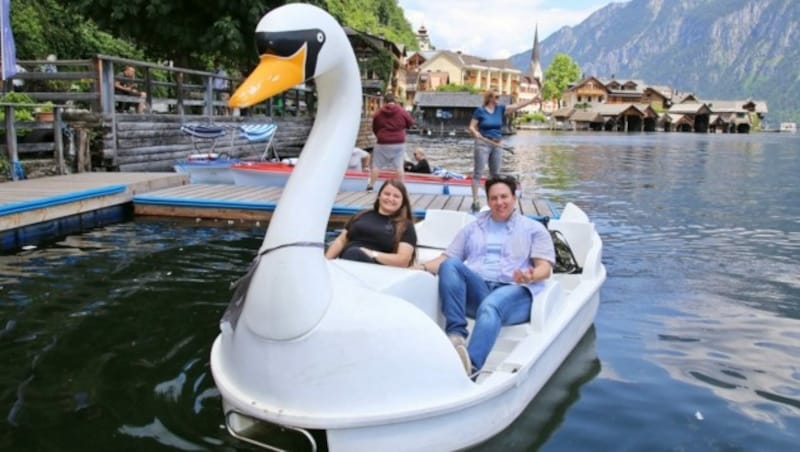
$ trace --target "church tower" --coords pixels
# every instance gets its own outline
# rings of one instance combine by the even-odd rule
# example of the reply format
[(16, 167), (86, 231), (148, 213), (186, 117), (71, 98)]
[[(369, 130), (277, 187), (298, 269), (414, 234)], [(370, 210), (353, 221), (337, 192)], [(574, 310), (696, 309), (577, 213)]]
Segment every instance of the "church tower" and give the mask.
[(535, 29), (535, 33), (530, 66), (530, 76), (533, 80), (537, 80), (540, 86), (542, 86), (543, 78), (543, 73), (541, 67), (541, 54), (540, 47), (538, 39), (538, 23)]
[(417, 39), (420, 52), (421, 51), (426, 51), (435, 50), (435, 48), (431, 46), (430, 37), (428, 36), (426, 28), (422, 24), (416, 34)]

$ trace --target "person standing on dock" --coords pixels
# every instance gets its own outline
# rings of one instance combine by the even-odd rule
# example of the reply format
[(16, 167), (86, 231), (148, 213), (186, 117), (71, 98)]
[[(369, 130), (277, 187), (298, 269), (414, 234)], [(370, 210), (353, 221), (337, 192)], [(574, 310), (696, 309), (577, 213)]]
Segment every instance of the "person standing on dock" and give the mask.
[(406, 130), (413, 126), (414, 121), (410, 114), (401, 106), (397, 104), (394, 94), (385, 94), (384, 99), (384, 105), (373, 115), (372, 129), (378, 142), (373, 149), (371, 172), (366, 190), (371, 193), (382, 168), (396, 172), (396, 178), (402, 181), (404, 176), (404, 166)]
[(498, 104), (499, 95), (493, 90), (488, 90), (483, 93), (483, 104), (474, 111), (468, 129), (469, 133), (475, 138), (474, 149), (474, 164), (472, 186), (472, 195), (473, 201), (471, 209), (474, 213), (480, 210), (480, 203), (478, 199), (478, 194), (480, 183), (480, 179), (485, 168), (488, 163), (490, 177), (498, 177), (500, 170), (504, 149), (502, 145), (502, 130), (505, 117), (512, 115), (518, 110), (539, 100), (538, 98), (509, 105)]

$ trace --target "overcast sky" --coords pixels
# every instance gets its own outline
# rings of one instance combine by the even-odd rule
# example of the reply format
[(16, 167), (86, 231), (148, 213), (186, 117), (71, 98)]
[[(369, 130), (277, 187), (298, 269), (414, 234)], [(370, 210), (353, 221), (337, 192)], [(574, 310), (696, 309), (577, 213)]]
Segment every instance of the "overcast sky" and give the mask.
[[(441, 50), (461, 51), (467, 54), (491, 59), (508, 57), (531, 48), (533, 43), (534, 27), (538, 24), (540, 42), (561, 27), (577, 25), (595, 11), (612, 2), (607, 0), (398, 0), (415, 33), (422, 24), (427, 29), (432, 45)], [(616, 0), (618, 4), (628, 0)]]

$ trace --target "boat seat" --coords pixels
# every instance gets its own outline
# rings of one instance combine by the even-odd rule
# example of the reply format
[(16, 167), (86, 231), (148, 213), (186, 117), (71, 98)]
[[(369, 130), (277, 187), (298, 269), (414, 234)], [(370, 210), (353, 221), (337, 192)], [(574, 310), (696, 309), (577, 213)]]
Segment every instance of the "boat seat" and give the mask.
[(185, 134), (191, 136), (193, 146), (196, 152), (201, 152), (198, 140), (211, 140), (211, 147), (208, 152), (213, 153), (216, 147), (216, 140), (226, 135), (226, 130), (222, 127), (209, 124), (185, 124), (180, 127), (180, 131)]
[(556, 314), (559, 307), (559, 303), (563, 301), (563, 289), (560, 283), (551, 277), (546, 280), (543, 290), (538, 294), (534, 298), (531, 308), (530, 324), (535, 332), (542, 332), (546, 326), (552, 323), (553, 319)]
[(465, 225), (475, 220), (474, 216), (465, 212), (435, 209), (430, 209), (426, 211), (424, 220), (415, 225), (417, 236), (417, 243), (419, 247), (427, 248), (446, 249), (449, 245), (459, 230)]
[[(530, 352), (529, 349), (521, 348), (520, 342), (531, 334), (543, 333), (545, 326), (553, 323), (558, 313), (559, 304), (562, 300), (562, 290), (560, 282), (550, 278), (545, 283), (545, 288), (534, 299), (531, 309), (531, 316), (529, 322), (513, 325), (502, 326), (492, 351), (487, 357), (483, 370), (488, 371), (497, 371), (512, 372), (522, 366)], [(470, 332), (474, 326), (474, 319), (469, 318), (468, 323)]]
[(438, 279), (428, 272), (411, 270), (395, 267), (338, 259), (330, 261), (332, 265), (351, 276), (356, 281), (374, 291), (394, 296), (404, 300), (417, 307), (441, 327), (445, 324), (441, 313), (438, 292)]
[(273, 142), (278, 126), (273, 123), (266, 123), (264, 124), (243, 124), (239, 126), (240, 136), (252, 143), (262, 142), (266, 142), (265, 148), (261, 158), (266, 161), (271, 149), (275, 161), (280, 161), (281, 159)]

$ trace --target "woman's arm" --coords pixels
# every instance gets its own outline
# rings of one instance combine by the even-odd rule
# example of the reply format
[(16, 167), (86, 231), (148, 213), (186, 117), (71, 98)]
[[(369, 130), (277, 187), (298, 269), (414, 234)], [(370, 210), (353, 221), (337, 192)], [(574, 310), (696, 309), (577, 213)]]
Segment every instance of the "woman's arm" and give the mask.
[(525, 107), (532, 104), (541, 99), (537, 97), (529, 100), (525, 101), (518, 102), (514, 104), (508, 105), (505, 108), (505, 114), (506, 116), (510, 115), (514, 113), (521, 108)]
[(414, 248), (411, 244), (404, 242), (400, 242), (396, 253), (389, 253), (381, 252), (362, 247), (361, 248), (364, 253), (365, 253), (378, 263), (385, 265), (406, 268), (410, 266), (414, 250)]
[(325, 257), (329, 259), (333, 259), (339, 256), (348, 242), (347, 231), (345, 228), (340, 234), (331, 244), (328, 248), (325, 253)]

